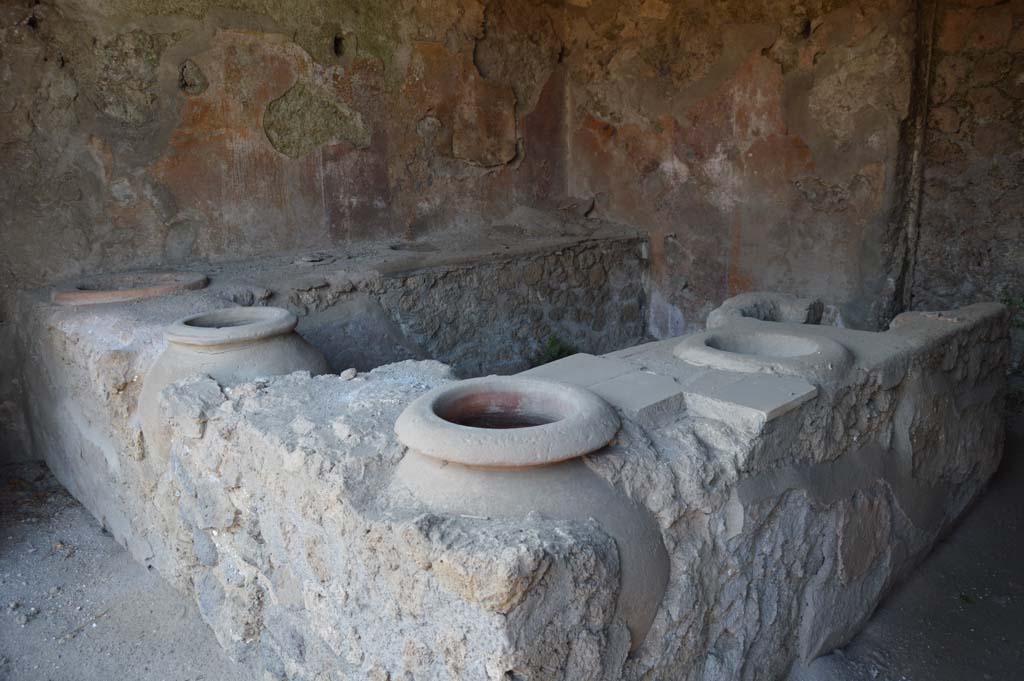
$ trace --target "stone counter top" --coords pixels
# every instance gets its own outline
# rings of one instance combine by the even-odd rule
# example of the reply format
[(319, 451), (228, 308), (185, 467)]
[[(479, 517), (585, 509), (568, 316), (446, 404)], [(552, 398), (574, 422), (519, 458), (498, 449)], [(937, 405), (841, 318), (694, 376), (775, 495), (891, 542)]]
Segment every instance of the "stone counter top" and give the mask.
[[(999, 305), (901, 317), (889, 333), (872, 335), (809, 325), (788, 333), (823, 334), (850, 349), (854, 363), (835, 381), (768, 372), (736, 372), (689, 364), (674, 354), (679, 338), (606, 354), (579, 354), (526, 372), (587, 387), (618, 409), (623, 427), (608, 446), (581, 461), (655, 520), (670, 558), (669, 585), (650, 629), (636, 652), (616, 611), (621, 565), (617, 545), (598, 523), (558, 521), (535, 514), (506, 519), (438, 513), (391, 489), (391, 477), (405, 453), (392, 431), (396, 417), (416, 396), (455, 378), (450, 366), (432, 360), (391, 363), (371, 371), (314, 377), (301, 373), (226, 386), (196, 375), (163, 391), (163, 406), (173, 437), (168, 465), (155, 466), (133, 424), (133, 378), (158, 325), (149, 303), (112, 307), (92, 318), (36, 300), (30, 304), (27, 346), (39, 371), (32, 379), (32, 431), (51, 468), (132, 553), (193, 598), (222, 644), (235, 656), (256, 656), (274, 678), (509, 680), (779, 678), (798, 660), (809, 660), (852, 636), (905, 567), (914, 563), (973, 499), (998, 463), (1002, 440), (1001, 412), (1007, 357), (1007, 320)], [(181, 301), (218, 303), (216, 290), (159, 304), (168, 315)]]

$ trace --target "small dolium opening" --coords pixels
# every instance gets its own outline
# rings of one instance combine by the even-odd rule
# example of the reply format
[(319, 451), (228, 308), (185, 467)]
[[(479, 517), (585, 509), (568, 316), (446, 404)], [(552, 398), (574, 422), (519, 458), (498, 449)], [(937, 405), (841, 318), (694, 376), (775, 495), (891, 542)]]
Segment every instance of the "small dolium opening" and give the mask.
[(561, 410), (551, 400), (541, 399), (525, 393), (506, 391), (483, 391), (460, 396), (442, 403), (435, 408), (435, 413), (444, 420), (457, 425), (485, 429), (512, 429), (533, 427), (553, 423), (562, 419)]
[(238, 318), (227, 318), (216, 315), (204, 315), (183, 322), (187, 326), (201, 328), (217, 329), (238, 327), (250, 325), (261, 321), (260, 319)]

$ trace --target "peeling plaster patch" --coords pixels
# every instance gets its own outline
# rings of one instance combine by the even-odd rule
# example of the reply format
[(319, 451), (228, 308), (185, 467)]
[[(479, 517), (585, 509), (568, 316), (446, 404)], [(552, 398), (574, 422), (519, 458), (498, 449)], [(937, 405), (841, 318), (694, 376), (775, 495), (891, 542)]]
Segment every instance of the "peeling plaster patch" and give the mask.
[(729, 212), (738, 204), (740, 194), (744, 186), (744, 180), (734, 162), (730, 160), (723, 148), (719, 145), (713, 154), (704, 165), (705, 174), (711, 179), (713, 183), (709, 198), (713, 205), (723, 212)]
[(164, 257), (170, 262), (179, 262), (187, 260), (192, 254), (199, 234), (206, 226), (202, 221), (191, 219), (182, 219), (170, 225), (164, 239)]
[(898, 38), (881, 38), (867, 42), (856, 50), (850, 50), (846, 59), (830, 73), (816, 79), (809, 98), (809, 111), (822, 125), (833, 132), (839, 142), (848, 142), (855, 138), (857, 115), (867, 110), (891, 111), (901, 118), (906, 116), (909, 105), (909, 90), (905, 88), (877, 88), (879, 82), (903, 83), (908, 81), (912, 67), (905, 49)]
[(486, 30), (474, 46), (473, 61), (482, 77), (492, 82), (508, 84), (514, 90), (520, 111), (533, 111), (542, 90), (552, 71), (558, 64), (564, 47), (548, 12), (541, 5), (524, 12), (522, 0), (500, 0), (488, 3), (486, 13)]
[(121, 203), (127, 203), (134, 200), (136, 196), (129, 181), (125, 178), (121, 178), (112, 183), (110, 187), (110, 192), (114, 199)]
[(115, 121), (134, 126), (140, 126), (153, 119), (159, 106), (154, 89), (161, 52), (170, 39), (166, 36), (155, 36), (138, 30), (116, 36), (97, 51), (97, 61), (82, 75), (87, 91), (100, 111)]
[(370, 145), (371, 132), (364, 122), (361, 115), (338, 102), (327, 93), (299, 81), (281, 97), (269, 103), (264, 116), (264, 128), (267, 136), (274, 148), (292, 158), (299, 158), (328, 142), (345, 141), (357, 148), (366, 148)]
[(516, 140), (515, 95), (510, 87), (475, 76), (470, 79), (456, 108), (452, 143), (453, 157), (485, 168), (506, 164), (516, 157)]
[(664, 160), (660, 163), (659, 168), (670, 184), (678, 186), (686, 183), (690, 176), (689, 167), (673, 153), (672, 157)]
[(660, 20), (665, 20), (670, 16), (672, 8), (671, 5), (663, 0), (646, 0), (639, 9), (639, 13), (641, 17)]
[(648, 331), (655, 339), (662, 339), (682, 335), (686, 326), (683, 312), (677, 307), (668, 301), (658, 289), (652, 289), (650, 297)]
[(189, 95), (195, 95), (203, 93), (208, 88), (208, 81), (201, 69), (193, 60), (189, 59), (182, 63), (179, 72), (179, 86), (182, 91)]

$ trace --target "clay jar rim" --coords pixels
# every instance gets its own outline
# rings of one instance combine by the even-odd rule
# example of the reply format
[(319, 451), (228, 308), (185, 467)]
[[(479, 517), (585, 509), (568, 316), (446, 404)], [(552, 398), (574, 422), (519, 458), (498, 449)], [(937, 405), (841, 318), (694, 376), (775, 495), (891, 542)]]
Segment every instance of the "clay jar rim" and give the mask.
[(717, 329), (707, 332), (702, 342), (706, 348), (720, 352), (750, 357), (763, 358), (769, 360), (797, 360), (813, 357), (828, 349), (828, 343), (812, 337), (773, 331), (748, 333)]
[[(554, 381), (517, 377), (490, 376), (459, 381), (436, 388), (414, 400), (397, 419), (394, 429), (400, 442), (418, 453), (436, 459), (470, 466), (504, 468), (546, 465), (578, 457), (602, 448), (613, 438), (620, 426), (619, 417), (607, 403), (595, 394), (582, 388)], [(457, 422), (461, 420), (473, 423), (477, 417), (485, 420), (488, 416), (520, 418), (528, 425), (518, 426), (478, 427)], [(545, 421), (537, 425), (531, 423), (539, 420)]]
[(191, 315), (175, 322), (166, 329), (165, 337), (170, 343), (198, 346), (214, 346), (244, 343), (290, 333), (297, 325), (297, 317), (286, 309), (274, 307), (228, 307)]
[(854, 356), (844, 345), (816, 330), (821, 326), (773, 322), (744, 318), (726, 325), (686, 337), (673, 348), (674, 356), (686, 362), (715, 369), (748, 373), (783, 373), (821, 380), (829, 376), (841, 375), (851, 368)]
[(205, 288), (209, 281), (207, 275), (197, 272), (153, 271), (139, 271), (94, 276), (77, 280), (67, 285), (55, 287), (51, 294), (52, 302), (64, 305), (83, 305), (122, 302), (163, 296), (186, 291)]

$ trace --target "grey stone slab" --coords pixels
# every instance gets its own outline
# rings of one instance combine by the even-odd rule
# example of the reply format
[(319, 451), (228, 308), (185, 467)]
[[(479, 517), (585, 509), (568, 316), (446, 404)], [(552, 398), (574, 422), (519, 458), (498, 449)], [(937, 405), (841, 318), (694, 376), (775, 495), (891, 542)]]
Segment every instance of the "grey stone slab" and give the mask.
[(746, 374), (712, 371), (689, 383), (686, 387), (686, 406), (699, 415), (741, 422), (748, 427), (758, 427), (792, 410), (817, 395), (817, 388), (803, 379), (791, 376), (771, 374)]
[(681, 416), (685, 410), (684, 392), (681, 386), (672, 378), (644, 371), (633, 371), (590, 386), (588, 388), (630, 416), (649, 426), (655, 426)]
[(620, 375), (637, 370), (635, 365), (619, 359), (600, 357), (584, 353), (578, 353), (565, 358), (536, 367), (519, 374), (521, 376), (559, 381), (583, 387), (589, 387)]

